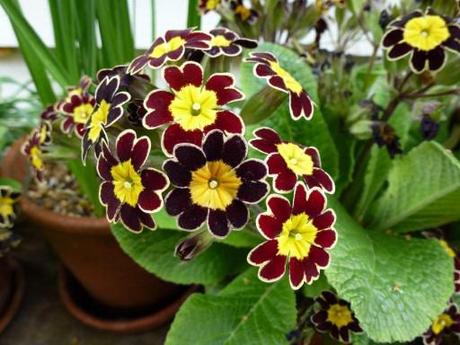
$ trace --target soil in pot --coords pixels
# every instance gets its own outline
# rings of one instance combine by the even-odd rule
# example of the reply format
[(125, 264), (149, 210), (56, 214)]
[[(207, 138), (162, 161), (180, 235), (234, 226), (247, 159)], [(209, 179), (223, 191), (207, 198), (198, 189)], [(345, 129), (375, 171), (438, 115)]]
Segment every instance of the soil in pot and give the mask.
[[(157, 306), (161, 307), (166, 301), (170, 301), (180, 297), (183, 289), (179, 286), (162, 281), (139, 266), (122, 251), (112, 234), (106, 220), (89, 216), (92, 211), (86, 200), (75, 194), (78, 187), (64, 167), (53, 167), (55, 172), (53, 179), (48, 178), (48, 187), (43, 191), (37, 186), (32, 186), (30, 195), (21, 199), (21, 207), (24, 218), (42, 231), (45, 236), (63, 263), (91, 298), (102, 305), (118, 309), (134, 309)], [(19, 152), (20, 143), (16, 143), (7, 154), (2, 165), (4, 175), (23, 181), (26, 177), (28, 169), (25, 159)]]

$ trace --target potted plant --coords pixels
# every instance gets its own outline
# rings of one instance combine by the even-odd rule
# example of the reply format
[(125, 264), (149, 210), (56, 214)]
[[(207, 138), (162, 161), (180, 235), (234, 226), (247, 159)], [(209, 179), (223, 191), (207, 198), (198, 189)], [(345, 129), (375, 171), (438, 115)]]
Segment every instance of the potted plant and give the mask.
[[(128, 112), (128, 104), (134, 103), (122, 92), (109, 95), (107, 89), (98, 93), (90, 77), (79, 77), (86, 74), (96, 77), (96, 71), (100, 68), (128, 61), (134, 56), (134, 44), (131, 30), (127, 1), (120, 1), (108, 8), (103, 2), (83, 5), (78, 9), (73, 2), (59, 4), (49, 1), (57, 49), (48, 49), (39, 38), (24, 17), (17, 3), (7, 0), (0, 3), (8, 15), (15, 30), (20, 47), (30, 71), (44, 109), (38, 124), (26, 139), (15, 143), (1, 162), (4, 175), (23, 181), (26, 191), (20, 201), (24, 218), (42, 231), (64, 265), (60, 273), (59, 284), (61, 298), (69, 311), (86, 324), (103, 329), (124, 332), (137, 331), (159, 326), (171, 319), (177, 309), (191, 288), (167, 283), (149, 274), (123, 252), (111, 234), (107, 221), (101, 217), (101, 207), (98, 200), (96, 178), (93, 164), (89, 160), (85, 167), (81, 161), (81, 139), (86, 129), (86, 119), (93, 111), (96, 100), (104, 99), (113, 103), (109, 121)], [(109, 87), (115, 92), (121, 85), (121, 78), (113, 78)], [(54, 91), (48, 75), (63, 88), (60, 94)], [(115, 40), (108, 33), (115, 29), (124, 39)], [(100, 33), (103, 38), (102, 53), (95, 41)], [(61, 19), (70, 17), (81, 18), (84, 22), (74, 21), (67, 23)], [(80, 10), (85, 11), (86, 15), (81, 16)], [(33, 169), (30, 175), (29, 161)], [(35, 58), (37, 50), (40, 58)]]
[[(138, 127), (121, 122), (102, 124), (104, 136), (82, 141), (84, 153), (94, 151), (100, 183), (100, 199), (115, 236), (124, 250), (150, 272), (172, 282), (202, 284), (206, 292), (192, 295), (178, 312), (165, 344), (184, 344), (192, 339), (195, 344), (301, 344), (330, 340), (317, 334), (328, 334), (337, 342), (409, 342), (420, 336), (426, 344), (434, 344), (459, 331), (460, 317), (455, 303), (458, 280), (458, 259), (455, 249), (459, 216), (458, 201), (460, 182), (458, 119), (458, 79), (453, 78), (458, 62), (460, 31), (454, 19), (458, 8), (443, 3), (434, 8), (395, 7), (386, 13), (390, 20), (381, 20), (381, 9), (355, 1), (335, 9), (340, 38), (335, 51), (321, 51), (321, 38), (310, 47), (315, 60), (299, 58), (298, 51), (265, 42), (246, 54), (234, 45), (251, 41), (228, 29), (205, 33), (190, 29), (169, 31), (155, 40), (151, 48), (135, 59), (125, 69), (108, 71), (98, 87), (105, 87), (114, 75), (128, 79), (151, 70), (161, 70), (164, 88), (149, 83), (142, 94), (127, 87), (122, 90), (142, 103)], [(364, 58), (351, 55), (347, 48), (357, 34), (372, 38), (371, 55)], [(242, 59), (234, 75), (228, 67), (233, 54)], [(90, 117), (88, 128), (98, 125), (97, 117)], [(169, 223), (165, 222), (164, 211), (169, 215)], [(268, 4), (265, 11), (275, 11)]]
[(18, 186), (14, 180), (4, 179), (0, 179), (0, 335), (15, 315), (19, 308), (24, 292), (24, 274), (20, 265), (10, 254), (11, 249), (15, 247), (19, 244), (19, 240), (18, 236), (13, 230), (14, 223), (16, 219), (17, 207), (17, 201), (19, 197)]

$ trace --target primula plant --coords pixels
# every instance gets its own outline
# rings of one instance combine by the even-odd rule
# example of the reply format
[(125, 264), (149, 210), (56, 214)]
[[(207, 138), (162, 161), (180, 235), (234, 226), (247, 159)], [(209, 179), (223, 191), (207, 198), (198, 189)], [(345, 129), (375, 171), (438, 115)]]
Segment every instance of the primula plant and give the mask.
[[(206, 33), (195, 28), (168, 31), (132, 61), (101, 70), (91, 84), (86, 77), (61, 100), (43, 112), (42, 122), (24, 146), (39, 179), (43, 179), (45, 157), (74, 157), (81, 147), (82, 165), (73, 171), (88, 171), (99, 176), (99, 202), (121, 247), (143, 268), (165, 280), (180, 284), (202, 284), (204, 293), (194, 293), (180, 309), (167, 336), (166, 344), (307, 344), (319, 338), (332, 343), (402, 343), (422, 340), (426, 345), (441, 343), (459, 334), (458, 290), (460, 278), (460, 259), (457, 253), (460, 212), (460, 112), (458, 80), (460, 44), (459, 10), (457, 2), (405, 1), (399, 6), (386, 6), (385, 2), (358, 1), (227, 1), (199, 1), (202, 14), (214, 10), (222, 15), (221, 26)], [(358, 40), (365, 40), (368, 49), (356, 49)], [(327, 32), (333, 38), (327, 45), (324, 40)], [(50, 128), (58, 134), (49, 139)], [(50, 149), (58, 144), (68, 149)]]
[(19, 191), (17, 189), (17, 183), (13, 180), (1, 178), (0, 181), (0, 259), (9, 253), (11, 249), (16, 247), (20, 241), (19, 237), (12, 229), (16, 220), (18, 211), (17, 202), (20, 195)]

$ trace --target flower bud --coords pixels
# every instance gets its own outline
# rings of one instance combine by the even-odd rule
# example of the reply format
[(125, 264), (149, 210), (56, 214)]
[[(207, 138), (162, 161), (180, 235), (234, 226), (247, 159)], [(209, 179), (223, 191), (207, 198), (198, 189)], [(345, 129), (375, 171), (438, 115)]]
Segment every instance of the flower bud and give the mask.
[(208, 231), (202, 229), (202, 231), (195, 233), (189, 235), (179, 242), (175, 249), (175, 254), (180, 260), (185, 261), (189, 261), (191, 260), (204, 251), (212, 244), (213, 238)]

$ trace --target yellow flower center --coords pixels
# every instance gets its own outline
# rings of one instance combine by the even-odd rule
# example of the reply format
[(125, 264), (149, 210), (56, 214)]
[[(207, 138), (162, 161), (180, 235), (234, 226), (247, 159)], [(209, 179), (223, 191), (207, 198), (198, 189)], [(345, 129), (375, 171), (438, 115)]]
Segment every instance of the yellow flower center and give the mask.
[(6, 218), (13, 214), (14, 212), (13, 206), (15, 202), (12, 198), (6, 197), (0, 197), (0, 216), (1, 214), (3, 218)]
[(43, 168), (42, 152), (37, 146), (33, 146), (30, 151), (30, 155), (32, 164), (35, 169), (40, 170)]
[(223, 35), (217, 35), (212, 38), (210, 42), (211, 46), (222, 47), (229, 47), (232, 42), (224, 37)]
[(308, 215), (303, 213), (297, 215), (293, 215), (283, 223), (282, 230), (277, 240), (278, 242), (278, 254), (289, 257), (294, 257), (300, 260), (308, 256), (311, 246), (315, 239), (318, 230), (311, 222)]
[(235, 198), (242, 183), (240, 178), (236, 174), (232, 167), (220, 160), (206, 163), (204, 166), (192, 172), (192, 178), (189, 186), (192, 200), (194, 204), (215, 210), (225, 210), (227, 206), (229, 206)]
[(339, 328), (346, 326), (353, 321), (352, 317), (352, 313), (350, 309), (346, 306), (338, 304), (334, 304), (328, 309), (327, 313), (328, 315), (327, 319), (333, 324)]
[(91, 115), (93, 111), (93, 107), (90, 103), (86, 103), (80, 105), (75, 108), (73, 112), (73, 116), (74, 122), (82, 124), (85, 124)]
[(446, 22), (440, 16), (432, 15), (426, 15), (426, 16), (414, 18), (407, 22), (404, 28), (403, 41), (413, 47), (425, 51), (432, 50), (448, 39), (450, 35)]
[(48, 133), (48, 127), (44, 124), (42, 125), (41, 125), (39, 133), (39, 139), (40, 143), (44, 143), (47, 137)]
[(282, 79), (287, 89), (297, 94), (299, 94), (303, 89), (301, 85), (297, 80), (293, 78), (291, 74), (281, 67), (279, 63), (275, 62), (270, 62), (270, 66), (273, 71)]
[(217, 114), (217, 96), (215, 92), (191, 85), (188, 85), (181, 88), (179, 91), (175, 92), (175, 97), (169, 106), (169, 109), (174, 119), (184, 130), (188, 131), (197, 129), (202, 130), (207, 126), (212, 124), (215, 122)]
[(302, 150), (302, 148), (297, 145), (290, 143), (282, 143), (277, 145), (277, 149), (279, 153), (284, 160), (290, 170), (292, 170), (295, 174), (300, 175), (311, 175), (313, 171), (313, 161), (311, 157)]
[(97, 110), (92, 114), (90, 122), (90, 127), (88, 137), (92, 142), (96, 142), (100, 136), (103, 126), (107, 121), (108, 114), (110, 109), (110, 104), (103, 99)]
[(209, 10), (213, 10), (220, 4), (220, 0), (208, 0), (206, 3), (206, 9)]
[(242, 5), (238, 5), (234, 10), (235, 14), (238, 14), (243, 21), (247, 21), (251, 14), (251, 13), (250, 9)]
[(449, 257), (455, 257), (456, 255), (455, 251), (453, 250), (445, 240), (438, 240), (441, 247), (445, 250)]
[(141, 179), (140, 175), (136, 172), (130, 160), (121, 163), (111, 168), (111, 173), (113, 180), (114, 189), (114, 193), (118, 200), (122, 203), (126, 203), (134, 208), (137, 204), (140, 193), (144, 190)]
[(166, 42), (160, 44), (156, 46), (150, 54), (149, 56), (152, 58), (158, 58), (164, 55), (174, 51), (178, 49), (185, 44), (185, 40), (180, 37), (175, 37), (170, 40)]
[(450, 315), (449, 315), (445, 313), (442, 314), (436, 318), (432, 324), (432, 330), (435, 335), (439, 334), (446, 328), (448, 328), (454, 323)]

